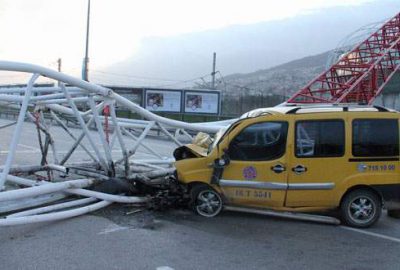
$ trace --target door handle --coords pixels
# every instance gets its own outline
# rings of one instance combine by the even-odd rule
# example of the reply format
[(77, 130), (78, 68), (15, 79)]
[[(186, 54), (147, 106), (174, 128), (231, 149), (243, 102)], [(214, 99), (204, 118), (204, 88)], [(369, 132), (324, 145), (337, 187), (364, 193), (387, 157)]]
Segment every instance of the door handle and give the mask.
[(307, 171), (307, 168), (302, 165), (298, 165), (294, 167), (293, 166), (292, 171), (295, 172), (296, 174), (300, 174), (303, 173)]
[(278, 174), (283, 172), (285, 171), (285, 167), (283, 165), (279, 164), (276, 165), (271, 167), (271, 170)]

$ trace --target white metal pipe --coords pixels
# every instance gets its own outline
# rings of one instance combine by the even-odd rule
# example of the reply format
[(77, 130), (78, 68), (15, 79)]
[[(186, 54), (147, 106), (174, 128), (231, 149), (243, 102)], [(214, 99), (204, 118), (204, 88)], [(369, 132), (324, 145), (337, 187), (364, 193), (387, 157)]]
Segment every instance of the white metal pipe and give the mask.
[[(101, 101), (100, 103), (95, 106), (95, 107), (97, 111), (101, 111), (104, 106), (104, 101)], [(87, 116), (87, 115), (92, 113), (92, 109), (90, 109), (84, 112), (82, 112), (82, 116), (85, 116), (83, 117)]]
[[(146, 128), (145, 129), (139, 137), (132, 147), (128, 152), (128, 157), (132, 156), (136, 151), (138, 147), (139, 147), (141, 142), (147, 135), (153, 126), (154, 126), (155, 122), (149, 122)], [(123, 159), (119, 159), (121, 160), (116, 161), (116, 164), (118, 164), (125, 160)]]
[(7, 216), (7, 218), (12, 218), (16, 217), (29, 216), (39, 214), (46, 213), (58, 210), (82, 205), (92, 203), (96, 201), (99, 201), (95, 198), (86, 198), (82, 199), (77, 199), (70, 201), (57, 204), (38, 208), (27, 210), (12, 214)]
[(6, 213), (19, 210), (24, 209), (35, 207), (51, 203), (58, 201), (67, 197), (67, 194), (63, 193), (59, 192), (61, 193), (55, 193), (42, 195), (31, 198), (28, 198), (11, 201), (4, 202), (0, 204), (0, 214), (2, 213)]
[[(41, 105), (50, 104), (59, 104), (68, 103), (68, 100), (64, 98), (62, 99), (58, 99), (40, 100), (36, 101), (36, 103)], [(80, 103), (85, 102), (85, 103), (89, 101), (88, 97), (71, 97), (71, 100), (78, 103), (78, 102)], [(102, 101), (104, 99), (100, 97), (94, 97), (94, 100), (98, 101)]]
[(115, 132), (112, 134), (110, 145), (110, 147), (111, 151), (114, 147), (114, 145), (116, 141), (116, 136), (117, 136)]
[[(148, 201), (149, 199), (144, 197), (132, 196), (125, 196), (109, 194), (90, 190), (82, 189), (66, 189), (68, 190), (63, 190), (63, 192), (75, 195), (79, 195), (88, 197), (92, 197), (103, 200), (120, 203), (142, 203)], [(38, 182), (32, 180), (14, 176), (8, 175), (8, 181), (21, 185), (27, 186), (46, 185), (51, 185), (55, 183), (48, 182), (44, 181)]]
[(175, 162), (175, 159), (173, 158), (170, 158), (161, 160), (155, 159), (137, 159), (134, 161), (129, 162), (132, 164), (135, 164), (135, 162), (147, 163), (152, 164), (171, 164)]
[(102, 143), (105, 155), (106, 158), (109, 165), (111, 165), (112, 161), (111, 149), (107, 141), (106, 142), (106, 137), (102, 124), (100, 123), (98, 109), (97, 109), (94, 101), (92, 96), (89, 96), (89, 100), (88, 98), (90, 109), (91, 107), (93, 117), (95, 122), (100, 139), (101, 143)]
[(161, 169), (162, 170), (166, 168), (159, 166), (152, 164), (145, 163), (136, 161), (135, 160), (134, 164), (143, 166), (159, 170)]
[(0, 94), (0, 100), (4, 101), (13, 102), (23, 102), (24, 98), (23, 96), (10, 95), (4, 94)]
[(60, 165), (52, 164), (48, 164), (44, 166), (52, 170), (54, 170), (67, 174), (68, 172), (68, 168), (65, 167)]
[(168, 130), (163, 127), (163, 125), (159, 123), (156, 124), (161, 128), (161, 131), (168, 137), (178, 146), (182, 146), (183, 144), (177, 140), (174, 136), (170, 134)]
[(126, 196), (109, 194), (90, 190), (84, 189), (69, 189), (65, 191), (71, 194), (84, 196), (89, 197), (94, 197), (98, 199), (105, 200), (118, 203), (144, 203), (150, 200), (146, 197), (130, 196)]
[[(141, 143), (140, 143), (142, 147), (149, 151), (152, 154), (160, 158), (162, 158), (162, 156), (151, 148), (145, 144)], [(139, 140), (138, 139), (137, 137), (132, 134), (132, 133), (128, 131), (123, 127), (121, 127), (122, 132), (127, 136), (134, 140), (135, 141)]]
[[(4, 191), (0, 193), (0, 202), (3, 201), (14, 200), (46, 194), (66, 190), (66, 189), (81, 188), (87, 187), (92, 185), (98, 181), (91, 179), (81, 179), (77, 180), (74, 180), (48, 184), (50, 185), (43, 185), (30, 187), (22, 189)], [(10, 176), (7, 176), (7, 179), (10, 179)]]
[(115, 111), (114, 104), (110, 104), (109, 106), (110, 110), (110, 114), (113, 122), (115, 126), (114, 131), (115, 132), (119, 142), (120, 146), (122, 150), (122, 154), (125, 162), (125, 175), (127, 176), (129, 173), (129, 158), (125, 144), (123, 140), (123, 139), (120, 128), (118, 125)]
[(78, 216), (91, 212), (95, 211), (110, 205), (112, 202), (105, 201), (101, 201), (90, 205), (75, 209), (62, 211), (60, 212), (29, 216), (8, 218), (0, 219), (0, 226), (9, 226), (27, 224), (54, 221), (61, 220)]
[(74, 112), (77, 119), (90, 144), (96, 155), (99, 160), (100, 165), (102, 166), (105, 171), (109, 171), (109, 167), (108, 165), (103, 158), (101, 154), (93, 140), (88, 128), (82, 116), (79, 112), (75, 104), (71, 99), (71, 97), (67, 90), (65, 88), (63, 84), (60, 85), (63, 89), (66, 97), (70, 106)]
[(17, 122), (12, 139), (10, 145), (10, 150), (7, 156), (7, 157), (3, 171), (0, 177), (0, 191), (4, 189), (4, 185), (6, 180), (6, 176), (8, 175), (11, 164), (13, 161), (16, 150), (17, 145), (21, 134), (22, 124), (23, 126), (25, 115), (27, 110), (32, 88), (34, 83), (39, 76), (39, 75), (35, 73), (31, 78), (28, 84), (23, 102), (20, 111)]
[[(70, 153), (71, 152), (79, 145), (80, 145), (85, 152), (96, 162), (97, 162), (97, 160), (90, 152), (81, 142), (84, 136), (84, 133), (82, 133), (81, 137), (77, 139), (75, 136), (68, 128), (57, 116), (53, 111), (50, 111), (50, 113), (54, 120), (60, 125), (62, 129), (64, 129), (69, 136), (75, 141), (73, 147), (70, 149), (74, 149), (72, 151), (71, 150), (66, 154), (61, 163), (62, 164), (63, 164), (68, 160)], [(89, 126), (93, 120), (93, 118), (86, 124)]]
[[(62, 93), (62, 91), (60, 87), (36, 87), (31, 91), (34, 93)], [(25, 93), (26, 87), (8, 87), (6, 88), (0, 88), (0, 93), (2, 94), (7, 93), (11, 93), (20, 94)], [(87, 93), (87, 91), (85, 91), (77, 87), (67, 87), (68, 90), (72, 93)]]
[(49, 94), (33, 96), (31, 99), (31, 101), (39, 101), (48, 100), (64, 98), (65, 97), (64, 93), (52, 93), (54, 94)]
[[(218, 131), (223, 127), (230, 124), (233, 120), (225, 120), (218, 122), (213, 122), (197, 123), (195, 124), (177, 121), (155, 115), (158, 120), (154, 120), (162, 123), (168, 126), (172, 126), (169, 120), (178, 122), (183, 124), (180, 128), (192, 130), (199, 131), (214, 133)], [(135, 128), (142, 127), (150, 121), (143, 120), (131, 119), (118, 118), (119, 125), (126, 127), (131, 127)], [(72, 109), (56, 104), (47, 104), (46, 107), (58, 112), (70, 115), (74, 115)], [(134, 108), (126, 107), (128, 109), (145, 117), (145, 115), (142, 115), (142, 112), (146, 110), (138, 105), (130, 102), (136, 106)], [(136, 107), (141, 109), (139, 111), (135, 111)], [(104, 118), (100, 115), (100, 119)], [(206, 127), (204, 128), (198, 128), (200, 127)], [(152, 114), (151, 112), (148, 113)]]
[(107, 96), (113, 91), (107, 88), (97, 85), (93, 84), (71, 76), (55, 71), (51, 69), (36, 65), (18, 62), (0, 61), (0, 70), (13, 71), (17, 71), (31, 73), (37, 73), (46, 77), (54, 79), (58, 81), (64, 82), (66, 84), (78, 87), (81, 89), (98, 94), (105, 96)]

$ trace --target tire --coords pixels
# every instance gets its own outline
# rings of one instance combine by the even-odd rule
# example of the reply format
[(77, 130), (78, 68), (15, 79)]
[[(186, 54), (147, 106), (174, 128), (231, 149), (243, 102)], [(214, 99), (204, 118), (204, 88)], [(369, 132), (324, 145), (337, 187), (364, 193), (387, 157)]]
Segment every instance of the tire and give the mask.
[(389, 210), (387, 211), (387, 215), (392, 218), (400, 219), (400, 209), (396, 209), (394, 210)]
[(221, 197), (219, 193), (210, 187), (205, 185), (196, 185), (191, 190), (191, 200), (190, 205), (194, 212), (199, 215), (205, 217), (213, 217), (219, 214), (223, 207), (223, 202)]
[(382, 210), (382, 203), (380, 197), (374, 193), (366, 189), (358, 189), (346, 194), (342, 201), (340, 209), (341, 211), (342, 221), (347, 225), (352, 227), (361, 228), (365, 228), (369, 227), (375, 223), (379, 218), (381, 214)]

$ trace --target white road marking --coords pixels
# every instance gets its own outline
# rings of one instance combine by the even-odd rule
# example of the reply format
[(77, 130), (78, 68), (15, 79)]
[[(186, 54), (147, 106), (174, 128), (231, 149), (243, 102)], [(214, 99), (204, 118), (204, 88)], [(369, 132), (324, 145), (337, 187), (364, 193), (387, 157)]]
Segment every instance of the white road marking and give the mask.
[[(18, 153), (25, 154), (31, 154), (40, 153), (40, 151), (38, 150), (19, 150), (21, 151), (16, 151), (17, 155)], [(0, 154), (7, 154), (10, 152), (7, 150), (5, 151), (0, 151)]]
[(395, 242), (400, 243), (400, 238), (393, 237), (385, 235), (372, 232), (365, 230), (353, 228), (352, 227), (340, 226), (343, 230), (344, 229), (351, 231), (356, 232), (367, 235), (377, 237), (382, 239), (389, 240)]
[(114, 224), (113, 224), (109, 226), (97, 234), (102, 235), (103, 235), (119, 231), (128, 229), (128, 227), (125, 227)]
[(159, 266), (161, 267), (157, 267), (156, 270), (174, 270), (174, 269), (168, 266)]
[(40, 149), (36, 147), (34, 147), (27, 145), (19, 143), (18, 145), (32, 150), (36, 150), (39, 151)]

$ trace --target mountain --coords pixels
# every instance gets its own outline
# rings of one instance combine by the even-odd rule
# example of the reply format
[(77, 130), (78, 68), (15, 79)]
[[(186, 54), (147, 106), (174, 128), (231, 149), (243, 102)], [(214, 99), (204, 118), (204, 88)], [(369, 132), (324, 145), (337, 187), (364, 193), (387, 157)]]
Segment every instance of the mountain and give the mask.
[[(124, 84), (138, 85), (189, 87), (194, 78), (204, 77), (206, 81), (210, 79), (213, 52), (217, 52), (217, 69), (224, 75), (236, 73), (246, 73), (268, 68), (310, 55), (313, 55), (330, 50), (336, 46), (343, 38), (361, 27), (371, 23), (385, 20), (394, 16), (400, 9), (400, 2), (396, 0), (379, 0), (352, 6), (340, 6), (310, 11), (304, 14), (285, 19), (245, 25), (236, 25), (224, 28), (199, 32), (166, 37), (149, 37), (143, 40), (138, 50), (127, 59), (108, 68), (107, 72), (111, 73), (130, 74), (132, 79), (125, 78)], [(133, 76), (147, 78), (147, 80), (135, 80)], [(105, 74), (100, 74), (97, 78), (106, 79)], [(178, 81), (190, 81), (182, 85)], [(172, 80), (160, 80), (156, 78), (166, 78)], [(317, 72), (313, 69), (305, 72)], [(300, 77), (309, 77), (305, 74)], [(292, 76), (298, 76), (294, 72)]]
[(233, 74), (225, 77), (224, 80), (219, 80), (218, 89), (219, 89), (231, 95), (238, 95), (244, 92), (248, 95), (255, 95), (259, 94), (268, 95), (273, 95), (290, 96), (319, 74), (324, 71), (325, 67), (330, 51), (323, 53), (295, 60), (267, 69), (259, 70), (255, 72), (244, 74)]

